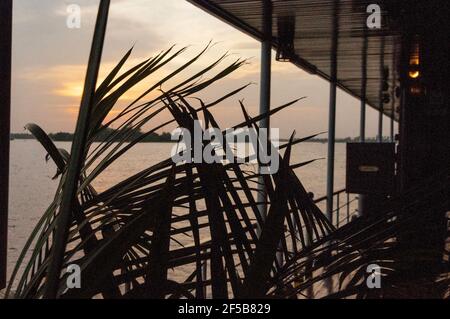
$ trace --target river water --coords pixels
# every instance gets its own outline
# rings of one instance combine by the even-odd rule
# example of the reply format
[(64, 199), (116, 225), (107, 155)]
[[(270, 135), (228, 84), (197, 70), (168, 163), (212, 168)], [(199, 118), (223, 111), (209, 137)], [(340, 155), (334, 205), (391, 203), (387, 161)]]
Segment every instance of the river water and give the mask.
[[(10, 196), (8, 265), (8, 275), (12, 271), (19, 254), (34, 226), (52, 200), (57, 186), (57, 180), (52, 180), (57, 168), (51, 161), (46, 162), (45, 157), (46, 153), (37, 141), (31, 140), (13, 140), (11, 144)], [(137, 145), (115, 163), (103, 174), (97, 178), (94, 186), (97, 190), (101, 191), (149, 166), (169, 157), (174, 144), (168, 143), (143, 143)], [(322, 159), (296, 170), (297, 174), (307, 190), (313, 192), (317, 198), (325, 194), (326, 188), (326, 160)], [(291, 165), (312, 159), (326, 158), (327, 152), (327, 144), (317, 143), (304, 143), (294, 146), (291, 159)], [(336, 147), (335, 190), (345, 188), (345, 144), (339, 142)], [(56, 142), (58, 147), (70, 150), (70, 142)]]

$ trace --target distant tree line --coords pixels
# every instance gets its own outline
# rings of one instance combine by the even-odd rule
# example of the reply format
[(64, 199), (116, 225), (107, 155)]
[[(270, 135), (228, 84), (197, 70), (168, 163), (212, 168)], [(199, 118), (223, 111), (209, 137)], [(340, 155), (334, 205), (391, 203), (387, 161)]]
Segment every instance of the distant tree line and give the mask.
[[(360, 142), (360, 138), (359, 136), (357, 137), (335, 138), (335, 142), (338, 143), (345, 143)], [(307, 141), (305, 142), (325, 143), (329, 142), (327, 138), (314, 138)], [(365, 138), (365, 142), (368, 143), (378, 142), (378, 138), (376, 137)], [(391, 142), (390, 137), (384, 136), (383, 135), (382, 141), (385, 142)], [(288, 141), (288, 139), (284, 140), (283, 138), (282, 141)]]
[[(141, 142), (176, 142), (171, 139), (171, 133), (164, 132), (160, 134), (156, 133), (152, 133), (144, 137)], [(110, 128), (106, 128), (97, 134), (94, 140), (99, 141), (105, 140), (105, 138), (111, 134), (115, 134), (114, 140), (119, 140), (124, 133), (118, 131)], [(59, 132), (55, 133), (49, 133), (50, 138), (54, 141), (66, 141), (70, 142), (73, 138), (73, 134), (66, 132)], [(11, 139), (34, 139), (33, 135), (26, 133), (11, 133)], [(345, 138), (336, 138), (336, 143), (340, 143), (359, 142), (361, 137), (347, 137)], [(137, 130), (126, 133), (130, 135), (125, 140), (130, 141), (140, 136), (144, 135), (143, 131)], [(327, 143), (328, 139), (326, 138), (316, 138), (306, 141), (308, 142), (323, 143)], [(379, 140), (375, 137), (369, 137), (371, 138), (366, 138), (366, 142), (376, 142)], [(383, 142), (390, 142), (390, 137), (383, 137)], [(281, 141), (286, 141), (287, 143), (288, 139), (281, 139)], [(248, 137), (245, 142), (249, 143)]]
[[(110, 128), (106, 128), (98, 133), (95, 137), (93, 141), (104, 141), (107, 136), (114, 135), (113, 141), (119, 141), (124, 134), (124, 133)], [(172, 142), (170, 133), (164, 132), (160, 134), (154, 132), (142, 138), (141, 142)], [(73, 139), (73, 133), (63, 132), (58, 132), (56, 133), (50, 133), (49, 136), (53, 141), (64, 141), (71, 142)], [(33, 135), (26, 133), (11, 133), (11, 139), (34, 139)], [(125, 140), (130, 141), (145, 134), (139, 130), (134, 130), (125, 134), (129, 134)]]

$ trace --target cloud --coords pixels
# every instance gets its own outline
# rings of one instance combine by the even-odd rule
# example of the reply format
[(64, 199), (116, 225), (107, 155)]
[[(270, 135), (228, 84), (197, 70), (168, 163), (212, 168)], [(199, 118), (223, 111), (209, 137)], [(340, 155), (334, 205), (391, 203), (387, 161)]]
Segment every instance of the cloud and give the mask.
[[(13, 57), (13, 111), (12, 122), (13, 130), (21, 130), (26, 122), (37, 122), (50, 131), (73, 130), (85, 74), (99, 0), (29, 0), (14, 2)], [(260, 83), (260, 45), (257, 41), (183, 0), (113, 0), (111, 6), (100, 77), (104, 77), (132, 45), (136, 45), (129, 65), (133, 65), (174, 44), (181, 46), (190, 45), (189, 51), (164, 70), (154, 75), (155, 79), (187, 61), (210, 41), (217, 42), (207, 55), (181, 76), (193, 74), (227, 51), (232, 54), (224, 65), (239, 57), (250, 58), (250, 63), (198, 96), (211, 101), (249, 82)], [(295, 128), (299, 133), (310, 132), (315, 127), (321, 130), (326, 126), (329, 84), (315, 76), (309, 75), (289, 63), (279, 63), (274, 61), (272, 65), (272, 105), (277, 106), (304, 95), (308, 95), (308, 100), (302, 102), (301, 107), (296, 107), (273, 121), (290, 132)], [(254, 85), (217, 109), (217, 115), (230, 125), (242, 118), (237, 100), (245, 97), (248, 108), (256, 114), (259, 103), (259, 86)], [(359, 106), (354, 98), (338, 96), (338, 136), (353, 135), (359, 125), (354, 116), (350, 117), (342, 113)], [(82, 29), (70, 29), (66, 28), (67, 6), (74, 3), (79, 4), (82, 11)], [(126, 103), (145, 89), (145, 84), (131, 91), (122, 102)], [(352, 114), (357, 114), (357, 109), (352, 109)], [(368, 125), (371, 116), (368, 112)], [(204, 77), (211, 76), (212, 72)]]
[(234, 50), (257, 50), (261, 47), (260, 46), (256, 41), (241, 41), (243, 42), (239, 42), (232, 44), (231, 49)]

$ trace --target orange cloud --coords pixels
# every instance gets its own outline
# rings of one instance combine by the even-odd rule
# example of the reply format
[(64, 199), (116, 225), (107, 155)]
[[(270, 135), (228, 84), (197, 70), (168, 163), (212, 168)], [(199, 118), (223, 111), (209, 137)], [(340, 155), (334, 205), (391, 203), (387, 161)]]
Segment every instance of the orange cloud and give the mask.
[(63, 83), (61, 87), (52, 91), (57, 95), (67, 97), (81, 97), (83, 90), (83, 83), (79, 82), (70, 82), (66, 83)]

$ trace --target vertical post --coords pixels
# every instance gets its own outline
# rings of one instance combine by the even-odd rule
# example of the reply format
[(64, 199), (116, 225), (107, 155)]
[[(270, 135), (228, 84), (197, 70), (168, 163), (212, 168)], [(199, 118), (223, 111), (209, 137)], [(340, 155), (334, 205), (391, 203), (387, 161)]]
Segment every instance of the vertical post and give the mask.
[(394, 49), (392, 61), (392, 68), (391, 72), (392, 76), (391, 91), (391, 108), (390, 129), (390, 142), (395, 142), (394, 126), (395, 108), (395, 94), (396, 80), (395, 76), (396, 72), (396, 56), (397, 58), (396, 50)]
[[(362, 67), (361, 71), (362, 75), (361, 90), (361, 100), (360, 121), (360, 142), (363, 143), (366, 141), (366, 102), (367, 80), (367, 58), (368, 42), (366, 25), (364, 25), (364, 35), (362, 53)], [(364, 202), (365, 196), (361, 193), (358, 198), (358, 212), (360, 216), (364, 215)]]
[(379, 143), (383, 142), (383, 107), (382, 103), (383, 103), (381, 100), (380, 105), (378, 121), (378, 131), (377, 140)]
[[(202, 265), (201, 273), (202, 277), (203, 291), (203, 296), (206, 300), (207, 296), (207, 286), (205, 283), (207, 280), (207, 275), (208, 263), (207, 258), (203, 259), (205, 260), (203, 264)], [(206, 256), (207, 252), (208, 254), (207, 250), (202, 250), (202, 253)]]
[(333, 4), (334, 8), (332, 38), (331, 59), (330, 70), (331, 68), (330, 81), (329, 113), (328, 134), (328, 145), (327, 168), (327, 197), (326, 208), (328, 220), (332, 222), (333, 208), (334, 173), (335, 143), (336, 115), (336, 100), (337, 78), (337, 61), (338, 39), (338, 1), (335, 0)]
[[(263, 0), (263, 12), (262, 21), (263, 37), (261, 45), (261, 59), (260, 82), (260, 108), (259, 110), (260, 114), (266, 113), (270, 110), (271, 88), (271, 60), (272, 38), (272, 7), (271, 0)], [(258, 195), (259, 209), (262, 218), (264, 221), (267, 214), (267, 206), (264, 202), (267, 200), (267, 196), (263, 178), (261, 176), (259, 179)], [(270, 121), (269, 117), (264, 117), (259, 123), (259, 127), (263, 129), (269, 129), (270, 125)], [(267, 137), (269, 137), (269, 132), (267, 131)]]
[(393, 143), (395, 139), (394, 134), (394, 115), (395, 113), (394, 108), (394, 104), (392, 107), (390, 121), (390, 142), (392, 142)]
[(380, 105), (378, 121), (378, 129), (377, 140), (379, 143), (383, 142), (383, 106), (381, 101), (380, 104)]
[(383, 121), (384, 111), (383, 94), (384, 72), (384, 38), (383, 36), (381, 40), (380, 51), (380, 78), (379, 99), (379, 108), (378, 129), (378, 142), (383, 142)]
[(0, 289), (5, 288), (6, 284), (7, 259), (8, 219), (8, 199), (9, 177), (9, 159), (10, 137), (10, 115), (11, 93), (11, 59), (12, 37), (12, 0), (4, 0), (0, 2), (0, 164), (0, 256)]
[(348, 223), (350, 219), (350, 196), (348, 192), (347, 194), (347, 215), (346, 213), (347, 219), (346, 217), (347, 223)]
[(366, 101), (367, 79), (367, 55), (368, 43), (367, 32), (365, 28), (364, 35), (362, 53), (362, 68), (361, 70), (362, 74), (361, 91), (361, 95), (360, 118), (360, 142), (365, 142), (366, 138), (365, 134), (366, 130)]
[(340, 193), (337, 194), (336, 215), (337, 215), (336, 222), (336, 227), (339, 228), (340, 220), (339, 221), (340, 217)]

